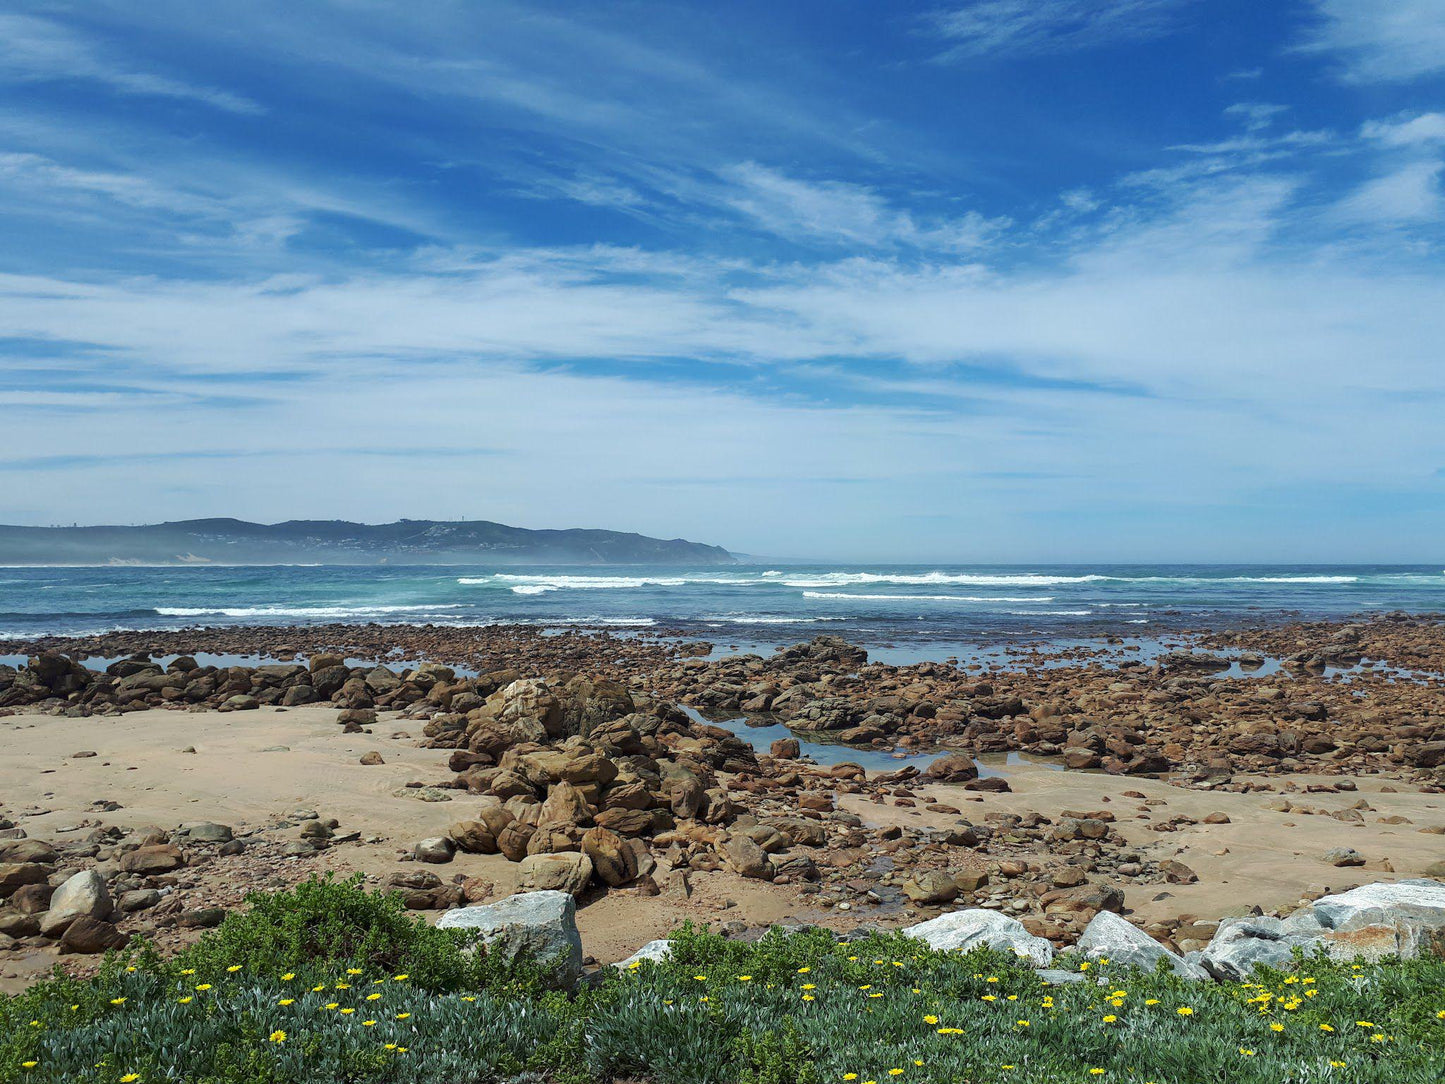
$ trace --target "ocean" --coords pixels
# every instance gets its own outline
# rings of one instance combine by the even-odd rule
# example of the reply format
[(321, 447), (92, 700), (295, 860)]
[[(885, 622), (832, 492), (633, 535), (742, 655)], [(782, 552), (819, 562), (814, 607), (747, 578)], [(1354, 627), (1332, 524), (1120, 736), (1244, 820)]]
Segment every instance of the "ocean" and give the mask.
[(492, 570), (475, 566), (248, 566), (0, 568), (0, 638), (78, 635), (125, 629), (365, 622), (462, 625), (499, 622), (559, 627), (602, 626), (618, 630), (677, 630), (688, 636), (753, 647), (792, 643), (826, 631), (884, 649), (894, 644), (914, 656), (938, 654), (950, 645), (1017, 639), (1073, 640), (1104, 635), (1150, 636), (1178, 629), (1257, 623), (1296, 617), (1343, 617), (1387, 611), (1445, 611), (1445, 570), (1438, 566), (1012, 566), (819, 564), (713, 568), (559, 567)]

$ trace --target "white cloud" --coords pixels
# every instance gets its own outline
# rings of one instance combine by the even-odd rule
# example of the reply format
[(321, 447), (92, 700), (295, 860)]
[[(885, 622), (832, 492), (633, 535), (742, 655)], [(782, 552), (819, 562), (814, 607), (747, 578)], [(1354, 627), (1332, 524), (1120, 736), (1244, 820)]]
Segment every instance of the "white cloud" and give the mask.
[(1445, 71), (1445, 5), (1438, 0), (1313, 0), (1319, 18), (1299, 48), (1306, 51), (1339, 53), (1343, 60), (1342, 78), (1355, 83), (1405, 81)]
[(1342, 221), (1369, 224), (1405, 224), (1436, 221), (1441, 218), (1443, 208), (1439, 179), (1444, 164), (1438, 161), (1415, 161), (1402, 166), (1389, 173), (1368, 181), (1338, 203), (1333, 212)]
[(1278, 115), (1289, 110), (1289, 106), (1280, 104), (1257, 102), (1243, 102), (1231, 105), (1224, 110), (1226, 115), (1240, 118), (1247, 131), (1252, 132), (1261, 131), (1271, 126)]
[(1127, 41), (1146, 40), (1169, 32), (1176, 25), (1176, 15), (1190, 0), (976, 0), (932, 14), (928, 19), (929, 30), (949, 44), (940, 60), (972, 59), (1067, 52)]
[(921, 220), (908, 211), (898, 210), (873, 189), (865, 186), (835, 181), (803, 181), (751, 161), (723, 171), (723, 177), (734, 187), (719, 194), (721, 201), (770, 232), (786, 238), (870, 247), (908, 246), (941, 251), (968, 252), (989, 244), (1008, 224), (1008, 220), (970, 212), (958, 217)]
[(140, 68), (113, 58), (80, 35), (50, 20), (15, 14), (0, 14), (0, 80), (13, 82), (81, 80), (99, 82), (122, 94), (192, 100), (232, 113), (261, 113), (264, 109), (252, 100), (222, 89), (193, 84)]
[(1368, 121), (1362, 128), (1361, 134), (1365, 138), (1376, 141), (1387, 147), (1425, 147), (1438, 144), (1445, 144), (1445, 113), (1430, 112), (1408, 117), (1402, 117), (1389, 121)]

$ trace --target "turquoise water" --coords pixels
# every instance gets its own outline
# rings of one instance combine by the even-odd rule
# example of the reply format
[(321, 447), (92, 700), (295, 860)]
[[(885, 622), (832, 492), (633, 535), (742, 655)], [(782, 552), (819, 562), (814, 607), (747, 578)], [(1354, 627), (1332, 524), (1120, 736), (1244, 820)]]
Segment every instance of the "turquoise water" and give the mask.
[(869, 644), (967, 644), (991, 639), (1159, 634), (1172, 629), (1275, 619), (1291, 615), (1336, 617), (1389, 610), (1445, 611), (1445, 566), (926, 566), (832, 565), (731, 566), (721, 569), (555, 567), (495, 571), (476, 567), (351, 566), (0, 568), (0, 637), (91, 633), (121, 629), (172, 629), (195, 625), (302, 624), (345, 622), (468, 624), (503, 622), (556, 626), (599, 625), (622, 629), (667, 628), (724, 643), (779, 645), (829, 631)]

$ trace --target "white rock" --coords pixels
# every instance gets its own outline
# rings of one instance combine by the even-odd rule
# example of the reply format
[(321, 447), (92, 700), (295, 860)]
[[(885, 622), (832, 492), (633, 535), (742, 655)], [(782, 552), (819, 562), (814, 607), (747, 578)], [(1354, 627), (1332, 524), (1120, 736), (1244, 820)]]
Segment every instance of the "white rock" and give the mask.
[(621, 970), (629, 969), (646, 961), (659, 962), (666, 960), (670, 956), (671, 942), (665, 938), (648, 942), (627, 959), (617, 962), (614, 966)]
[(976, 908), (947, 913), (929, 921), (901, 930), (906, 935), (924, 941), (931, 948), (939, 950), (967, 950), (984, 945), (1007, 952), (1013, 952), (1035, 967), (1046, 967), (1052, 962), (1053, 948), (1047, 940), (1032, 935), (1015, 919), (989, 910)]
[(93, 869), (73, 874), (53, 893), (48, 911), (40, 918), (40, 931), (48, 937), (58, 937), (77, 919), (83, 917), (106, 919), (113, 911), (113, 902), (103, 877)]
[(1391, 956), (1409, 958), (1432, 952), (1440, 953), (1445, 945), (1445, 883), (1425, 880), (1408, 880), (1392, 884), (1376, 883), (1320, 899), (1282, 920), (1266, 918), (1234, 919), (1222, 923), (1200, 960), (1215, 977), (1235, 981), (1245, 979), (1257, 964), (1287, 967), (1297, 947), (1308, 956), (1323, 951), (1336, 960), (1379, 959)]
[(1151, 972), (1156, 968), (1158, 959), (1167, 959), (1172, 971), (1181, 978), (1196, 980), (1208, 978), (1208, 974), (1201, 966), (1191, 963), (1171, 952), (1144, 932), (1118, 915), (1107, 911), (1100, 911), (1087, 925), (1076, 946), (1081, 953), (1092, 959), (1107, 958), (1111, 963), (1136, 967)]
[(446, 912), (437, 923), (438, 928), (472, 930), (480, 933), (482, 942), (491, 951), (510, 961), (524, 954), (539, 961), (561, 959), (562, 965), (557, 978), (558, 985), (569, 988), (575, 986), (581, 974), (582, 946), (575, 919), (575, 900), (569, 892), (539, 891), (510, 896), (492, 904), (453, 909)]

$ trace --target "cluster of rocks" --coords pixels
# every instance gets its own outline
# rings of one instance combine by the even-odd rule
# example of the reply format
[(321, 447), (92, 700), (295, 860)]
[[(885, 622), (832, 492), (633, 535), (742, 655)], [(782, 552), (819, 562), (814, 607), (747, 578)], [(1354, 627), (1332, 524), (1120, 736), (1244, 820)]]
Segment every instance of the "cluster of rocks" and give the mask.
[[(1412, 958), (1426, 954), (1445, 955), (1445, 882), (1412, 880), (1391, 884), (1375, 883), (1313, 901), (1284, 919), (1259, 917), (1221, 922), (1212, 940), (1202, 949), (1179, 955), (1112, 911), (1099, 912), (1065, 950), (1090, 959), (1153, 971), (1162, 963), (1181, 978), (1192, 981), (1245, 981), (1260, 964), (1288, 970), (1298, 949), (1306, 959), (1320, 953), (1337, 960)], [(461, 908), (444, 914), (438, 926), (473, 931), (491, 950), (511, 959), (523, 954), (558, 961), (557, 982), (570, 987), (583, 978), (582, 942), (575, 923), (575, 903), (570, 893), (543, 891), (515, 895), (490, 905)], [(1055, 983), (1090, 982), (1087, 972), (1052, 968), (1060, 948), (1034, 935), (1012, 917), (981, 909), (961, 909), (900, 930), (938, 951), (966, 951), (982, 945), (1014, 955), (1038, 969), (1042, 978)], [(661, 940), (649, 943), (615, 966), (621, 969), (667, 958), (671, 943)]]
[(323, 654), (375, 660), (433, 661), (478, 672), (508, 668), (534, 673), (558, 670), (583, 671), (621, 679), (663, 664), (674, 658), (711, 651), (711, 644), (665, 642), (581, 628), (558, 631), (519, 625), (472, 626), (388, 625), (372, 623), (304, 626), (203, 627), (173, 631), (120, 630), (79, 637), (53, 636), (24, 640), (0, 640), (0, 655), (61, 654), (79, 661), (128, 657), (159, 658), (206, 653), (288, 662)]
[(424, 732), (431, 747), (449, 749), (455, 787), (476, 796), (468, 817), (452, 825), (446, 837), (424, 840), (415, 849), (418, 861), (446, 862), (455, 850), (500, 855), (520, 864), (523, 886), (579, 893), (595, 882), (610, 887), (636, 885), (641, 892), (688, 894), (690, 872), (730, 867), (745, 876), (777, 881), (812, 875), (812, 863), (796, 849), (824, 843), (819, 825), (763, 823), (748, 815), (737, 783), (762, 771), (753, 748), (726, 730), (696, 722), (670, 704), (654, 701), (606, 679), (555, 674), (550, 680), (505, 674), (459, 681), (426, 722)]
[[(314, 810), (301, 810), (245, 833), (212, 821), (192, 824), (169, 831), (154, 827), (131, 830), (97, 824), (71, 840), (53, 842), (31, 838), (8, 818), (0, 815), (0, 950), (57, 947), (62, 953), (94, 954), (125, 945), (136, 933), (164, 943), (184, 938), (186, 932), (216, 926), (249, 889), (278, 886), (303, 876), (295, 864), (340, 843), (359, 839), (359, 832), (343, 833), (334, 819), (322, 819)], [(114, 803), (97, 803), (114, 812)], [(450, 897), (451, 905), (461, 901), (461, 895)]]
[[(1445, 624), (1414, 621), (1335, 627), (1328, 650), (1308, 649), (1305, 662), (1266, 677), (1221, 677), (1236, 662), (1255, 670), (1265, 657), (1249, 651), (1231, 658), (1197, 652), (1167, 653), (1149, 664), (1127, 659), (1116, 664), (1042, 665), (1044, 658), (980, 674), (938, 661), (901, 666), (865, 662), (861, 650), (829, 636), (775, 654), (680, 660), (651, 674), (649, 688), (707, 711), (754, 714), (800, 732), (825, 731), (830, 740), (870, 746), (955, 749), (972, 755), (1018, 751), (1059, 759), (1067, 767), (1130, 775), (1175, 775), (1201, 782), (1222, 782), (1232, 773), (1395, 771), (1434, 787), (1445, 783), (1445, 702), (1438, 673), (1408, 680), (1374, 667), (1326, 679), (1323, 666), (1358, 663), (1363, 650), (1392, 650), (1415, 661), (1431, 651), (1437, 672), (1445, 656)], [(1392, 630), (1386, 643), (1371, 638), (1378, 624)]]

